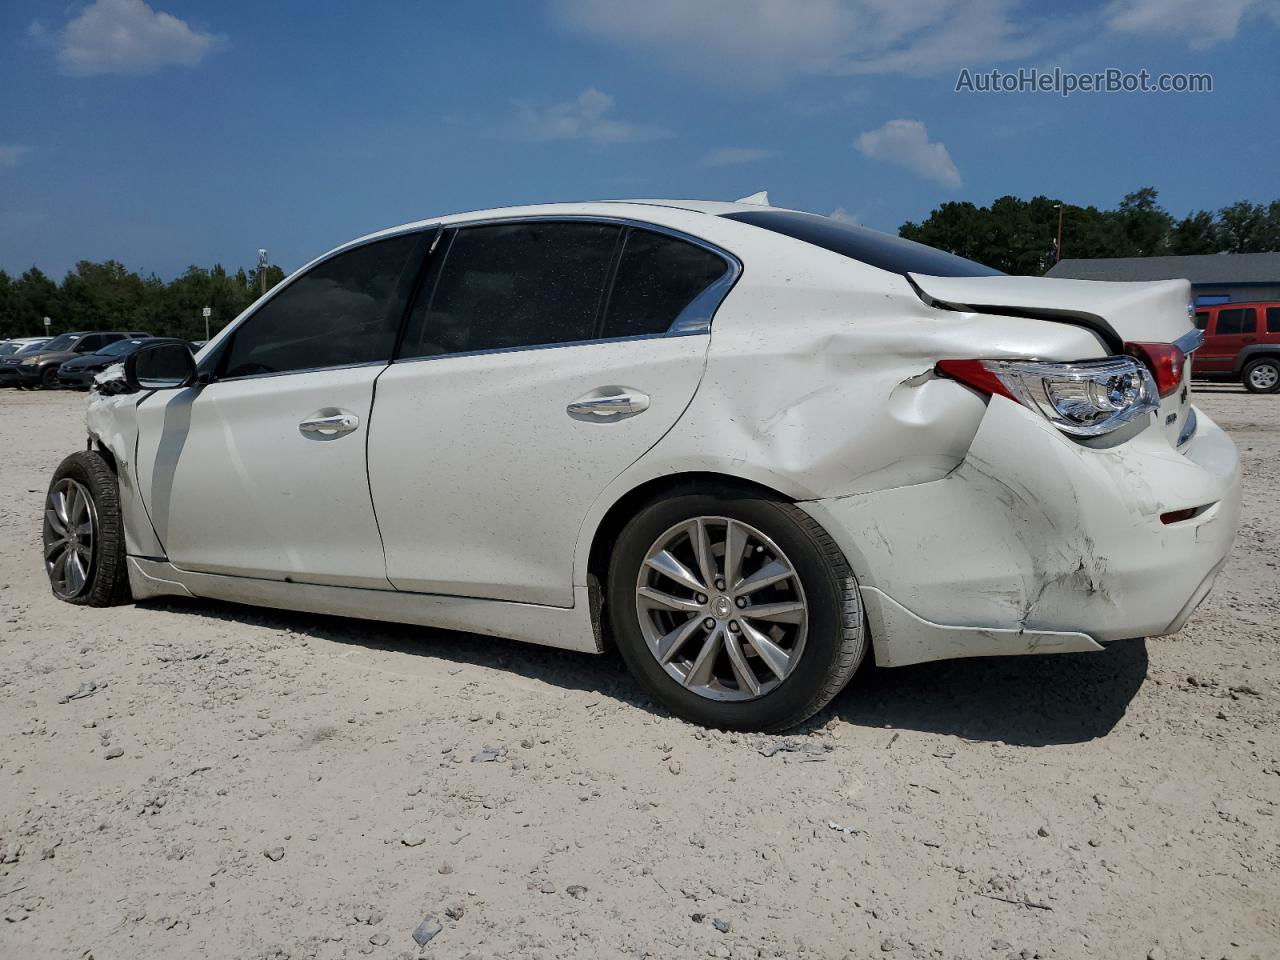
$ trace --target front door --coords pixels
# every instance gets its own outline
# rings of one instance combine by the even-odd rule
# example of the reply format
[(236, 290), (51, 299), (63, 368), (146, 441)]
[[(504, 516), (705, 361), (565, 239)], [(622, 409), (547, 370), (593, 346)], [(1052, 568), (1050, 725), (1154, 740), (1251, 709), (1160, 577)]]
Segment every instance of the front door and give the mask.
[(1195, 370), (1205, 373), (1228, 373), (1233, 371), (1236, 358), (1244, 347), (1257, 342), (1257, 310), (1252, 307), (1224, 307), (1218, 309), (1207, 333), (1204, 345), (1195, 354)]
[(421, 253), (422, 236), (407, 235), (357, 247), (327, 259), (293, 280), (237, 326), (220, 347), (209, 385), (158, 393), (139, 402), (138, 476), (142, 494), (169, 561), (186, 570), (300, 582), (389, 589), (379, 534), (369, 495), (365, 455), (375, 380), (386, 367)]
[[(409, 321), (399, 358), (379, 379), (369, 446), (370, 482), (386, 554), (388, 579), (401, 590), (571, 606), (573, 554), (585, 516), (599, 493), (671, 428), (694, 396), (705, 365), (710, 310), (704, 293), (731, 274), (731, 264), (721, 255), (682, 238), (601, 221), (535, 221), (463, 228), (444, 235)], [(702, 323), (688, 323), (690, 309), (700, 313)]]

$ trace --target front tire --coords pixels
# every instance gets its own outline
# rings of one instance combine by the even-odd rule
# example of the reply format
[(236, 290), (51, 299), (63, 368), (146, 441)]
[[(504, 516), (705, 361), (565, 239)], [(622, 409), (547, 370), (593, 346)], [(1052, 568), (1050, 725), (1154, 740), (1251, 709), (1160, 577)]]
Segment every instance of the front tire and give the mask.
[(125, 538), (116, 477), (103, 457), (93, 451), (81, 451), (65, 458), (55, 472), (46, 496), (43, 529), (44, 563), (54, 597), (72, 604), (103, 607), (127, 602), (130, 598), (125, 566)]
[(40, 384), (43, 389), (56, 389), (59, 385), (58, 376), (58, 372), (56, 367), (47, 367), (40, 373)]
[(1242, 372), (1242, 382), (1246, 389), (1255, 393), (1271, 393), (1280, 392), (1280, 359), (1272, 357), (1264, 357), (1247, 363)]
[(867, 638), (856, 581), (843, 553), (817, 522), (794, 505), (726, 489), (678, 495), (646, 505), (623, 529), (613, 551), (607, 588), (609, 616), (620, 654), (644, 689), (673, 712), (691, 722), (722, 729), (776, 731), (796, 726), (823, 708), (846, 685), (866, 654)]

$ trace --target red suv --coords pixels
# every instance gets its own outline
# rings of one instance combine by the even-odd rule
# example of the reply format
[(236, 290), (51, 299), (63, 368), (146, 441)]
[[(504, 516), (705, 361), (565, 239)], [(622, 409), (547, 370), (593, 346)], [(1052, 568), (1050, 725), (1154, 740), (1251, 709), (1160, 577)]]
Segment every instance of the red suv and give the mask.
[(1194, 324), (1205, 333), (1204, 345), (1194, 353), (1193, 375), (1207, 379), (1239, 379), (1249, 391), (1257, 393), (1280, 393), (1280, 302), (1258, 302), (1254, 303), (1231, 303), (1197, 308)]

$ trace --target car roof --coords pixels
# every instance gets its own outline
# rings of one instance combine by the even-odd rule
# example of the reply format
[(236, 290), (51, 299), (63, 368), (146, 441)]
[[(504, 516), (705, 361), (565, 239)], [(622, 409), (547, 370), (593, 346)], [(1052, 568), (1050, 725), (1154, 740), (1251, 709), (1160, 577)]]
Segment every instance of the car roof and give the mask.
[(346, 247), (409, 230), (432, 226), (491, 219), (564, 216), (629, 217), (644, 219), (643, 213), (636, 208), (650, 207), (668, 210), (698, 213), (717, 217), (732, 213), (769, 210), (797, 212), (786, 208), (757, 203), (697, 200), (639, 198), (549, 203), (484, 209), (449, 214), (409, 222), (375, 232), (342, 245)]

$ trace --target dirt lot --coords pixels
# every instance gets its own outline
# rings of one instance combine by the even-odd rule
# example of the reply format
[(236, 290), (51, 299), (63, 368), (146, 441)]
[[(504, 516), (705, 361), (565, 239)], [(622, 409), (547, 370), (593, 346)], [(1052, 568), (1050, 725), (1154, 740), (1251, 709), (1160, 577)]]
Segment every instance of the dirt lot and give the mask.
[[(862, 672), (837, 702), (791, 740), (709, 733), (671, 718), (640, 698), (616, 658), (568, 654), (480, 637), (196, 602), (156, 602), (107, 610), (75, 609), (51, 598), (38, 557), (38, 519), (49, 473), (82, 439), (83, 395), (0, 391), (0, 808), (0, 958), (349, 957), (935, 957), (1272, 958), (1280, 956), (1280, 599), (1280, 399), (1214, 386), (1200, 391), (1201, 406), (1233, 433), (1245, 463), (1245, 515), (1234, 554), (1215, 592), (1178, 637), (1121, 644), (1103, 654), (961, 662)], [(420, 952), (410, 935), (431, 914), (443, 929)]]

